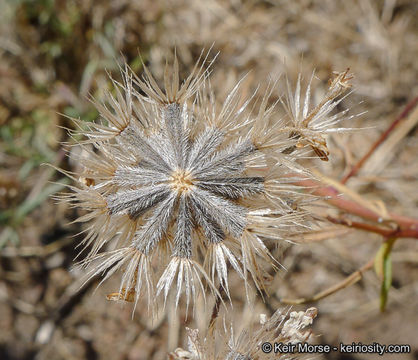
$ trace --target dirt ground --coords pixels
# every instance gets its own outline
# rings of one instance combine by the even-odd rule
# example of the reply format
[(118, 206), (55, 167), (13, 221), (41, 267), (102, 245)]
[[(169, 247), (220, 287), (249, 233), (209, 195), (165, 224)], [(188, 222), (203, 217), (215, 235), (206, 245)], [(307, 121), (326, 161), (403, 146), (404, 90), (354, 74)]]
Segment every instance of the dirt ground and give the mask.
[[(341, 125), (359, 130), (330, 136), (328, 140), (331, 155), (329, 161), (312, 160), (310, 165), (330, 178), (341, 179), (418, 94), (418, 3), (412, 0), (361, 1), (303, 0), (262, 1), (136, 0), (107, 1), (79, 0), (0, 0), (0, 342), (0, 359), (167, 359), (167, 353), (180, 346), (187, 347), (185, 327), (206, 330), (214, 300), (209, 298), (207, 305), (197, 304), (195, 315), (186, 319), (182, 307), (176, 313), (171, 309), (151, 320), (145, 304), (139, 303), (132, 317), (132, 306), (106, 301), (106, 295), (118, 288), (118, 279), (114, 277), (96, 290), (99, 279), (82, 284), (82, 271), (74, 267), (83, 228), (73, 221), (80, 215), (78, 210), (56, 202), (50, 197), (64, 189), (70, 180), (45, 163), (74, 172), (78, 165), (68, 159), (64, 142), (72, 142), (65, 128), (74, 126), (64, 115), (91, 121), (98, 117), (97, 111), (87, 98), (90, 94), (100, 99), (102, 88), (110, 86), (107, 71), (119, 78), (118, 64), (125, 59), (134, 71), (141, 72), (141, 56), (158, 80), (162, 79), (166, 58), (171, 59), (176, 48), (183, 78), (189, 74), (203, 47), (218, 55), (213, 67), (210, 83), (221, 100), (240, 78), (248, 73), (245, 88), (249, 95), (258, 85), (261, 91), (281, 75), (274, 94), (277, 98), (285, 92), (285, 77), (294, 82), (300, 72), (306, 80), (315, 69), (313, 99), (320, 97), (334, 71), (349, 69), (354, 75), (353, 92), (338, 105), (354, 116)], [(418, 359), (418, 244), (415, 238), (402, 238), (396, 242), (392, 252), (393, 278), (385, 313), (379, 310), (381, 281), (372, 268), (364, 272), (360, 281), (321, 300), (292, 306), (292, 310), (305, 310), (312, 305), (319, 310), (313, 325), (312, 342), (318, 344), (410, 344), (410, 354), (384, 355), (385, 359)], [(257, 323), (260, 313), (271, 315), (274, 310), (288, 307), (281, 299), (308, 298), (344, 280), (375, 256), (382, 241), (382, 235), (356, 229), (325, 223), (332, 231), (331, 235), (280, 246), (275, 252), (285, 268), (272, 276), (265, 301), (257, 294), (248, 306), (241, 281), (232, 273), (230, 278), (233, 308), (221, 309), (219, 316), (227, 318), (237, 333)], [(402, 128), (380, 146), (357, 174), (347, 182), (348, 188), (391, 213), (418, 218), (417, 112), (402, 123)], [(316, 359), (380, 359), (378, 354), (344, 354), (333, 352)], [(337, 210), (324, 206), (317, 209), (319, 215), (341, 215)]]

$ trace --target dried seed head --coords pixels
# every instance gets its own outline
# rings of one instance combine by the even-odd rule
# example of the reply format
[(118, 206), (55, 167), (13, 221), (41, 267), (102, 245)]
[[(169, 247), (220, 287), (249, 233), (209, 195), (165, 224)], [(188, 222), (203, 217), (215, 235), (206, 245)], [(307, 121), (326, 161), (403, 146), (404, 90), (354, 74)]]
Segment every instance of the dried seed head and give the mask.
[[(82, 170), (77, 186), (71, 186), (74, 194), (62, 196), (64, 200), (74, 203), (88, 212), (77, 220), (90, 222), (83, 245), (91, 251), (82, 264), (90, 266), (89, 277), (105, 273), (104, 280), (117, 272), (123, 273), (119, 291), (108, 295), (109, 299), (137, 302), (146, 293), (150, 307), (155, 303), (155, 295), (162, 293), (166, 300), (172, 288), (176, 289), (176, 304), (182, 293), (186, 295), (187, 304), (201, 292), (205, 294), (205, 283), (214, 293), (218, 283), (229, 297), (227, 266), (232, 267), (243, 279), (247, 286), (248, 273), (260, 290), (263, 286), (264, 265), (276, 263), (265, 242), (285, 240), (289, 234), (306, 225), (306, 214), (299, 205), (307, 198), (291, 184), (293, 171), (309, 176), (308, 172), (296, 163), (299, 151), (286, 151), (297, 143), (290, 134), (296, 130), (304, 136), (318, 133), (323, 124), (319, 119), (319, 114), (327, 113), (336, 105), (331, 98), (307, 124), (309, 93), (308, 87), (303, 116), (299, 115), (299, 100), (295, 100), (291, 108), (296, 122), (292, 128), (274, 118), (276, 104), (268, 106), (271, 89), (262, 99), (256, 116), (246, 109), (251, 99), (242, 104), (239, 95), (239, 84), (233, 89), (218, 112), (214, 98), (206, 81), (208, 73), (203, 67), (208, 57), (201, 56), (189, 77), (180, 86), (177, 58), (171, 71), (168, 67), (165, 72), (163, 92), (146, 67), (144, 79), (137, 77), (126, 66), (122, 71), (124, 83), (114, 82), (116, 96), (106, 92), (105, 103), (96, 102), (102, 118), (101, 122), (86, 124), (87, 129), (82, 131), (87, 140), (80, 145), (87, 150), (87, 155), (79, 158)], [(99, 253), (108, 242), (116, 242), (116, 250)], [(342, 77), (334, 87), (345, 83)], [(171, 260), (164, 257), (168, 250)], [(298, 89), (294, 98), (300, 98)]]
[(342, 100), (341, 95), (351, 88), (350, 80), (353, 78), (348, 69), (344, 72), (340, 73), (334, 73), (334, 77), (329, 83), (328, 91), (316, 107), (310, 108), (311, 86), (314, 75), (313, 73), (306, 89), (303, 101), (303, 108), (301, 98), (301, 75), (299, 74), (296, 87), (294, 94), (288, 81), (287, 86), (288, 88), (286, 101), (283, 103), (286, 108), (288, 114), (294, 128), (291, 134), (297, 141), (296, 146), (300, 148), (309, 145), (321, 160), (328, 161), (329, 152), (324, 135), (328, 133), (343, 129), (336, 129), (332, 127), (343, 119), (348, 111), (344, 111), (331, 115), (331, 113)]
[(176, 360), (196, 359), (197, 360), (214, 360), (218, 359), (235, 360), (278, 359), (311, 359), (311, 354), (276, 353), (275, 351), (265, 351), (268, 349), (262, 347), (267, 343), (272, 344), (276, 343), (291, 344), (297, 344), (303, 342), (308, 342), (312, 332), (308, 327), (313, 324), (313, 320), (317, 315), (317, 308), (310, 308), (305, 311), (285, 313), (279, 309), (269, 319), (264, 315), (261, 319), (259, 328), (257, 330), (249, 329), (245, 330), (235, 339), (231, 325), (231, 331), (220, 336), (220, 344), (218, 344), (213, 332), (208, 334), (203, 340), (197, 329), (187, 329), (188, 339), (188, 349), (186, 350), (179, 348), (169, 354), (169, 359)]

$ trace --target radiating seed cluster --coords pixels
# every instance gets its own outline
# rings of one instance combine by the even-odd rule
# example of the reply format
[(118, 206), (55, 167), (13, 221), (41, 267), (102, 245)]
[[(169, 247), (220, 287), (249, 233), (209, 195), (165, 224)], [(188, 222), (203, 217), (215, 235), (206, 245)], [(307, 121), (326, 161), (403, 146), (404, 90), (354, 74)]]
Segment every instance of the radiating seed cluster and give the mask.
[[(191, 359), (208, 360), (262, 360), (279, 359), (283, 360), (298, 359), (312, 359), (312, 354), (295, 353), (278, 353), (274, 351), (273, 346), (280, 343), (284, 344), (293, 345), (296, 350), (296, 344), (309, 342), (312, 332), (309, 327), (313, 322), (317, 315), (317, 308), (310, 308), (305, 311), (287, 313), (278, 309), (269, 319), (263, 314), (260, 318), (260, 324), (259, 328), (255, 330), (251, 329), (243, 331), (238, 337), (234, 336), (233, 332), (222, 334), (220, 341), (216, 341), (214, 333), (209, 333), (204, 339), (199, 333), (198, 329), (187, 329), (188, 337), (188, 349), (178, 348), (168, 355), (170, 360), (187, 360)], [(270, 348), (265, 347), (266, 343), (273, 345), (271, 351), (266, 351)]]
[[(259, 100), (257, 111), (248, 111), (249, 105), (256, 103), (255, 95), (244, 101), (239, 94), (240, 83), (233, 89), (222, 105), (218, 106), (207, 80), (206, 58), (198, 60), (190, 76), (180, 85), (177, 58), (171, 68), (166, 68), (163, 91), (146, 68), (144, 78), (139, 78), (126, 67), (122, 70), (123, 84), (113, 80), (114, 92), (105, 92), (105, 102), (95, 102), (103, 121), (91, 124), (75, 120), (86, 140), (77, 145), (84, 149), (78, 160), (82, 168), (72, 192), (61, 197), (88, 212), (77, 220), (89, 223), (83, 245), (90, 252), (82, 264), (90, 267), (88, 277), (104, 274), (104, 280), (118, 272), (122, 274), (120, 290), (107, 296), (111, 299), (137, 302), (146, 293), (150, 307), (155, 303), (154, 296), (162, 293), (166, 300), (174, 287), (175, 301), (178, 305), (181, 294), (185, 294), (187, 304), (208, 286), (214, 293), (220, 285), (229, 297), (228, 268), (233, 268), (243, 279), (247, 289), (248, 274), (260, 290), (263, 286), (264, 264), (278, 265), (265, 244), (274, 244), (307, 225), (302, 205), (306, 198), (293, 183), (296, 177), (311, 175), (296, 162), (306, 152), (305, 146), (315, 146), (315, 140), (300, 142), (320, 128), (319, 119), (322, 112), (324, 124), (335, 123), (326, 117), (335, 102), (331, 96), (323, 105), (328, 109), (312, 109), (315, 113), (309, 114), (309, 100), (305, 100), (302, 122), (299, 115), (300, 81), (294, 97), (289, 92), (288, 105), (291, 117), (286, 121), (276, 119), (276, 103), (269, 105), (270, 90)], [(309, 129), (309, 116), (315, 124), (315, 129)]]

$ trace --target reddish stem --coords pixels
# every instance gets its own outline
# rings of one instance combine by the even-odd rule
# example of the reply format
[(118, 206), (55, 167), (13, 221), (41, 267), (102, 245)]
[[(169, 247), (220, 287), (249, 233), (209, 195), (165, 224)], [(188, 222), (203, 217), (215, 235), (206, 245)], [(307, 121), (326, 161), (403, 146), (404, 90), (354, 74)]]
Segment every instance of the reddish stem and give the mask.
[(342, 184), (345, 184), (349, 178), (357, 174), (358, 172), (364, 164), (370, 157), (373, 153), (386, 139), (389, 135), (402, 120), (407, 117), (410, 112), (414, 109), (418, 102), (418, 97), (416, 97), (410, 102), (409, 102), (403, 111), (372, 146), (369, 150), (357, 163), (351, 170), (341, 181)]
[(384, 228), (371, 224), (358, 222), (339, 218), (335, 218), (331, 216), (327, 216), (327, 220), (335, 224), (347, 226), (348, 227), (366, 231), (369, 232), (373, 232), (389, 238), (394, 237), (400, 237), (399, 234), (403, 235), (403, 232), (398, 229), (390, 229)]
[[(295, 184), (310, 189), (313, 194), (323, 197), (326, 197), (326, 201), (339, 209), (349, 213), (377, 223), (383, 223), (384, 219), (377, 213), (351, 200), (342, 197), (339, 191), (335, 188), (331, 186), (325, 186), (318, 181), (307, 179), (302, 179), (295, 182)], [(391, 213), (389, 213), (389, 219), (397, 224), (396, 229), (372, 228), (377, 232), (381, 233), (386, 236), (389, 235), (389, 236), (418, 238), (418, 219), (411, 218)], [(364, 226), (363, 225), (363, 230), (372, 231)]]

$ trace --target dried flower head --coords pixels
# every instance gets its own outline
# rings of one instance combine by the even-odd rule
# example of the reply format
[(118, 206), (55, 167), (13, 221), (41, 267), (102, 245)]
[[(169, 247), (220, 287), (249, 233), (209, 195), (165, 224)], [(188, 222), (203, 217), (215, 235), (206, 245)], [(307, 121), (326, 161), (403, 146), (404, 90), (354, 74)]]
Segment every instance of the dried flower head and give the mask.
[(283, 103), (294, 127), (293, 134), (298, 140), (297, 146), (302, 147), (308, 144), (314, 151), (321, 160), (328, 161), (329, 152), (324, 135), (328, 133), (343, 130), (332, 127), (342, 120), (346, 114), (347, 110), (330, 115), (336, 107), (343, 99), (341, 95), (351, 88), (350, 80), (353, 78), (348, 69), (344, 72), (340, 73), (336, 72), (333, 79), (329, 81), (329, 87), (327, 92), (319, 104), (312, 108), (310, 107), (311, 89), (311, 84), (314, 77), (313, 73), (306, 89), (303, 101), (303, 108), (301, 102), (301, 75), (299, 74), (295, 91), (293, 95), (291, 85), (287, 81), (287, 94), (286, 101)]
[(188, 349), (186, 350), (179, 348), (169, 354), (169, 359), (174, 360), (219, 360), (223, 359), (228, 360), (283, 359), (306, 359), (309, 354), (277, 353), (271, 348), (269, 352), (268, 344), (280, 343), (287, 344), (295, 344), (308, 342), (312, 332), (308, 327), (313, 324), (313, 320), (317, 315), (317, 308), (310, 308), (305, 311), (286, 313), (280, 310), (275, 311), (271, 318), (267, 319), (263, 316), (260, 317), (260, 328), (254, 331), (248, 330), (244, 331), (235, 339), (232, 330), (225, 337), (223, 333), (220, 337), (223, 342), (220, 346), (216, 346), (216, 340), (213, 332), (203, 339), (200, 336), (198, 330), (188, 329)]
[[(101, 116), (101, 122), (87, 123), (75, 120), (86, 140), (79, 144), (84, 150), (78, 160), (83, 169), (71, 194), (65, 194), (63, 198), (88, 212), (77, 220), (90, 223), (83, 243), (89, 254), (82, 264), (90, 267), (88, 277), (105, 274), (104, 280), (119, 271), (123, 274), (119, 291), (108, 295), (108, 299), (137, 302), (141, 295), (147, 294), (149, 306), (155, 303), (155, 295), (163, 294), (165, 300), (172, 288), (176, 288), (175, 301), (177, 305), (183, 292), (186, 296), (187, 306), (206, 285), (214, 292), (219, 284), (229, 298), (228, 267), (233, 268), (244, 280), (246, 287), (249, 274), (259, 290), (263, 288), (264, 264), (277, 265), (265, 242), (285, 240), (289, 234), (306, 225), (307, 213), (300, 207), (307, 195), (302, 194), (292, 182), (294, 173), (311, 175), (296, 162), (301, 153), (300, 139), (294, 136), (295, 131), (312, 145), (323, 127), (322, 116), (335, 106), (331, 98), (318, 109), (308, 113), (309, 102), (305, 100), (303, 120), (299, 120), (299, 82), (292, 111), (297, 122), (291, 127), (275, 118), (276, 103), (268, 105), (272, 88), (259, 100), (257, 112), (249, 111), (249, 104), (255, 102), (255, 93), (250, 99), (242, 100), (239, 94), (240, 81), (232, 90), (219, 109), (207, 80), (208, 72), (204, 66), (207, 59), (201, 56), (190, 75), (181, 85), (179, 79), (179, 65), (176, 57), (172, 68), (166, 66), (163, 91), (145, 66), (145, 77), (139, 78), (126, 67), (122, 70), (123, 84), (113, 80), (114, 92), (105, 91), (105, 102), (95, 102)], [(338, 83), (342, 84), (346, 81), (342, 77)], [(334, 123), (329, 118), (325, 124)]]

